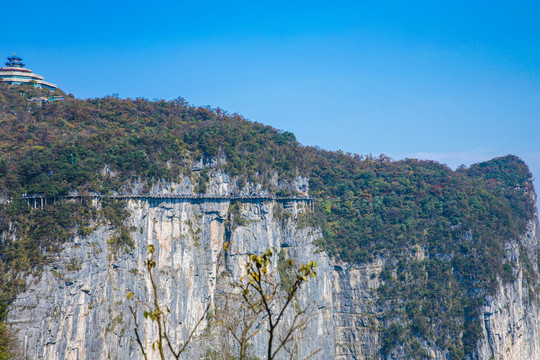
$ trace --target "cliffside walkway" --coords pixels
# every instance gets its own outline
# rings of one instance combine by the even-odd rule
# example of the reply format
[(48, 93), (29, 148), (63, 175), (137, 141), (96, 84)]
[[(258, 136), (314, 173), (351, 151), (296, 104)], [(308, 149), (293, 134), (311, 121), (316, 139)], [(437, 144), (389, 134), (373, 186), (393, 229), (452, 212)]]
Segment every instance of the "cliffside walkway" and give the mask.
[(284, 196), (262, 195), (207, 195), (203, 194), (199, 195), (179, 194), (163, 194), (159, 195), (151, 194), (124, 194), (112, 195), (98, 194), (76, 195), (67, 195), (54, 197), (37, 194), (23, 194), (22, 199), (27, 201), (28, 205), (34, 208), (42, 208), (46, 205), (62, 199), (79, 200), (87, 199), (92, 200), (114, 199), (119, 200), (138, 200), (158, 203), (164, 201), (181, 201), (194, 203), (211, 202), (228, 202), (237, 201), (253, 203), (257, 202), (274, 201), (284, 203), (296, 202), (307, 203), (312, 209), (314, 197), (304, 196)]

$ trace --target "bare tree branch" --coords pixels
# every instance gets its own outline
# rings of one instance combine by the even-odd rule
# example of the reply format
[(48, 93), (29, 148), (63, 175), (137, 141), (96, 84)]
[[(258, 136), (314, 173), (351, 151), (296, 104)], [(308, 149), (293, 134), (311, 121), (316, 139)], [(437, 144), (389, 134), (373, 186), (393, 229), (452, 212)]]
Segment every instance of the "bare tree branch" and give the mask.
[[(161, 359), (166, 360), (165, 349), (168, 349), (176, 359), (179, 359), (181, 354), (186, 351), (187, 347), (191, 342), (198, 328), (208, 313), (210, 308), (210, 303), (206, 308), (201, 317), (191, 330), (187, 339), (175, 350), (175, 345), (170, 339), (169, 332), (167, 328), (168, 324), (167, 317), (165, 311), (170, 312), (169, 308), (160, 304), (158, 284), (153, 273), (156, 263), (153, 259), (154, 248), (153, 245), (148, 245), (148, 257), (146, 263), (146, 267), (151, 285), (151, 295), (152, 300), (151, 305), (139, 301), (135, 302), (149, 309), (143, 313), (144, 317), (152, 322), (156, 322), (158, 327), (158, 339), (151, 344), (153, 349), (157, 346)], [(135, 325), (135, 333), (137, 341), (145, 359), (148, 359), (146, 350), (140, 338), (139, 329), (139, 324), (137, 320), (137, 309), (129, 305), (130, 311), (134, 319)], [(131, 292), (127, 294), (128, 301), (135, 294)]]

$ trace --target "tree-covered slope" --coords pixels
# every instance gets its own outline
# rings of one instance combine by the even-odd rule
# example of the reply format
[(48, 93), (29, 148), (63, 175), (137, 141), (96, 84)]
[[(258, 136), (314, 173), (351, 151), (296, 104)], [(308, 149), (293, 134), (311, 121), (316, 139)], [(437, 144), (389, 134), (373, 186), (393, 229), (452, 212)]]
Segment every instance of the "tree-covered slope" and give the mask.
[[(381, 355), (390, 354), (398, 345), (410, 356), (421, 357), (425, 355), (420, 344), (427, 341), (452, 352), (454, 358), (460, 358), (472, 352), (480, 334), (478, 309), (483, 299), (496, 290), (497, 279), (512, 281), (514, 264), (505, 261), (505, 242), (518, 239), (534, 216), (533, 189), (529, 169), (519, 158), (510, 155), (454, 171), (436, 162), (413, 160), (393, 161), (383, 156), (376, 158), (328, 151), (300, 145), (292, 134), (249, 121), (236, 114), (226, 114), (223, 110), (189, 106), (182, 98), (171, 101), (130, 100), (111, 97), (83, 100), (67, 97), (65, 101), (39, 106), (24, 100), (41, 92), (30, 87), (9, 87), (0, 82), (0, 194), (4, 202), (0, 207), (0, 228), (4, 235), (0, 244), (1, 316), (5, 316), (5, 307), (24, 286), (24, 275), (48, 262), (62, 243), (77, 233), (87, 236), (91, 220), (107, 221), (121, 228), (121, 205), (109, 204), (99, 211), (84, 203), (58, 202), (39, 211), (31, 210), (20, 200), (22, 194), (64, 195), (71, 191), (104, 193), (128, 191), (133, 181), (140, 179), (150, 184), (160, 179), (173, 181), (181, 175), (190, 176), (199, 183), (195, 190), (205, 192), (205, 177), (192, 172), (191, 162), (204, 158), (220, 157), (227, 159), (222, 169), (236, 179), (240, 188), (246, 181), (260, 182), (269, 193), (283, 194), (291, 190), (286, 186), (278, 188), (269, 180), (277, 173), (283, 185), (300, 175), (310, 178), (310, 195), (317, 198), (315, 210), (309, 220), (324, 231), (319, 245), (337, 260), (363, 264), (378, 258), (385, 259), (386, 267), (381, 275), (382, 285), (378, 292), (383, 341)], [(531, 271), (529, 284), (536, 284)]]

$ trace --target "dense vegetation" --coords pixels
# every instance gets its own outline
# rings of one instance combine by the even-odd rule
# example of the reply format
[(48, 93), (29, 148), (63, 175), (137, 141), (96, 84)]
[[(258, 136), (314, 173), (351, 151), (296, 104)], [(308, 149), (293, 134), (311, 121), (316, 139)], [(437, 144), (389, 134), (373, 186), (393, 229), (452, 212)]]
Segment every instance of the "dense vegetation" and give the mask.
[[(30, 209), (20, 199), (22, 194), (36, 193), (55, 196), (72, 192), (127, 192), (134, 181), (144, 180), (149, 186), (158, 179), (173, 180), (182, 175), (190, 176), (197, 184), (196, 191), (205, 192), (209, 172), (191, 170), (191, 161), (219, 157), (228, 159), (221, 168), (236, 178), (239, 188), (251, 180), (262, 183), (269, 192), (279, 194), (291, 193), (290, 180), (299, 175), (310, 177), (310, 193), (318, 199), (311, 221), (324, 230), (320, 245), (333, 256), (344, 261), (362, 263), (381, 257), (389, 259), (381, 277), (382, 285), (379, 291), (380, 320), (384, 325), (382, 354), (389, 354), (398, 343), (410, 357), (425, 357), (421, 344), (427, 342), (449, 350), (456, 359), (471, 353), (480, 335), (478, 310), (483, 298), (495, 290), (498, 278), (512, 282), (514, 264), (505, 261), (504, 242), (518, 238), (534, 215), (531, 175), (524, 163), (516, 156), (507, 156), (454, 171), (438, 163), (411, 159), (394, 162), (384, 156), (373, 158), (300, 146), (293, 134), (248, 121), (236, 114), (229, 115), (222, 110), (190, 106), (181, 98), (171, 101), (129, 100), (115, 97), (81, 100), (68, 96), (65, 102), (37, 105), (24, 100), (41, 92), (31, 87), (8, 87), (0, 82), (0, 195), (4, 200), (0, 208), (1, 229), (5, 235), (0, 246), (0, 319), (5, 316), (5, 309), (17, 292), (24, 288), (24, 276), (50, 261), (61, 244), (78, 232), (82, 236), (90, 234), (92, 221), (103, 217), (120, 229), (113, 245), (132, 245), (122, 224), (122, 207), (117, 203), (106, 204), (99, 212), (89, 205), (58, 201), (41, 212)], [(278, 188), (269, 181), (277, 172), (281, 184)]]
[(318, 223), (323, 225), (324, 237), (321, 241), (322, 246), (332, 254), (350, 262), (364, 262), (382, 256), (390, 259), (381, 275), (382, 285), (379, 289), (380, 320), (388, 326), (383, 332), (382, 354), (387, 355), (399, 344), (408, 358), (429, 358), (419, 341), (434, 343), (440, 348), (448, 349), (454, 359), (460, 359), (473, 352), (481, 334), (479, 310), (484, 298), (495, 291), (498, 285), (497, 278), (512, 282), (514, 264), (505, 260), (505, 242), (520, 237), (535, 213), (532, 198), (531, 174), (524, 163), (515, 156), (507, 156), (453, 171), (443, 165), (428, 161), (408, 160), (393, 162), (383, 156), (377, 159), (360, 159), (341, 154), (329, 154), (328, 158), (317, 162), (311, 172), (311, 191), (321, 199)]

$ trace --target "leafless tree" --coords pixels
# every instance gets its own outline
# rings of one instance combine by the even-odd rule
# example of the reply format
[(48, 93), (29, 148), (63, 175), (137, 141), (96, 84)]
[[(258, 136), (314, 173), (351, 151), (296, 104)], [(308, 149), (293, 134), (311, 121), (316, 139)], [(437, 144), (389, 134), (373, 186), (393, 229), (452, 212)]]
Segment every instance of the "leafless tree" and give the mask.
[(169, 333), (167, 317), (170, 312), (169, 307), (160, 303), (158, 292), (158, 286), (153, 272), (156, 265), (153, 255), (155, 251), (154, 245), (148, 245), (148, 256), (145, 264), (151, 285), (150, 297), (150, 301), (145, 302), (136, 298), (133, 292), (127, 293), (127, 299), (135, 303), (128, 306), (134, 321), (134, 328), (135, 338), (145, 359), (148, 360), (148, 353), (145, 345), (143, 345), (139, 329), (140, 325), (138, 315), (143, 307), (144, 311), (142, 313), (145, 319), (157, 324), (158, 330), (157, 339), (152, 342), (151, 346), (153, 350), (158, 350), (161, 359), (165, 360), (167, 350), (178, 360), (181, 354), (185, 351), (192, 340), (198, 328), (205, 317), (209, 310), (209, 304), (203, 314), (190, 332), (188, 338), (182, 343), (178, 344), (174, 344)]
[(276, 262), (278, 255), (275, 249), (269, 249), (261, 254), (248, 254), (245, 269), (245, 275), (238, 281), (231, 282), (231, 290), (226, 294), (221, 308), (218, 307), (218, 323), (228, 331), (239, 347), (238, 360), (249, 360), (248, 348), (256, 335), (264, 328), (268, 334), (266, 350), (268, 360), (273, 360), (283, 349), (293, 358), (294, 351), (296, 343), (311, 318), (311, 314), (307, 314), (309, 306), (301, 307), (296, 300), (299, 291), (303, 284), (316, 275), (317, 262), (311, 262), (295, 267), (294, 263), (290, 258), (282, 264), (273, 266), (272, 261)]

